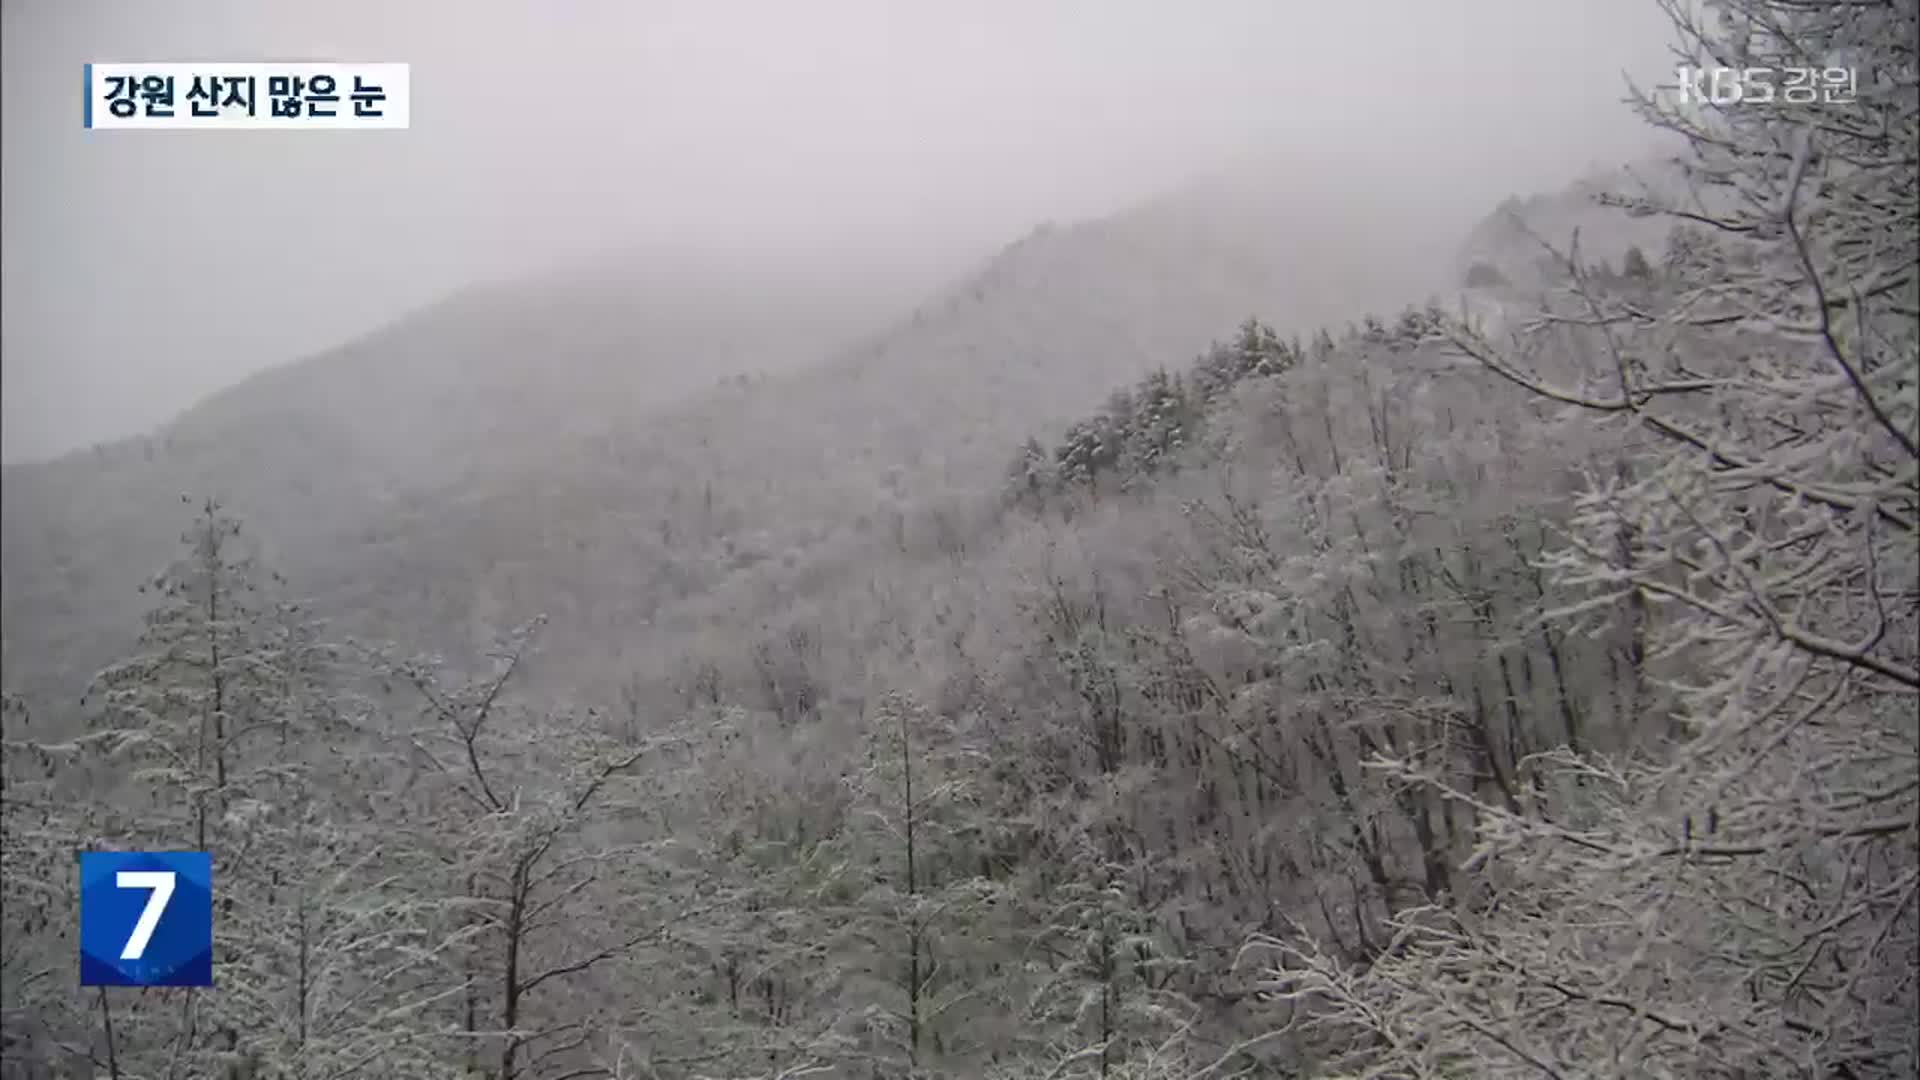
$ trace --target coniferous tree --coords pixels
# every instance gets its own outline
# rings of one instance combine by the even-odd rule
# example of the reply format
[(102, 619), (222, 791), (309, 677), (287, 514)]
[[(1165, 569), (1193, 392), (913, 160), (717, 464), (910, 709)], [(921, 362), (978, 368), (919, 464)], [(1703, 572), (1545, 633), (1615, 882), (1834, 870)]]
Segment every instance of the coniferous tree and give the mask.
[(978, 956), (970, 955), (971, 927), (990, 914), (1000, 890), (979, 874), (976, 845), (979, 759), (964, 731), (904, 693), (884, 694), (868, 730), (857, 769), (848, 780), (852, 816), (843, 839), (843, 873), (864, 881), (850, 904), (845, 942), (866, 959), (861, 967), (877, 992), (857, 1015), (871, 1064), (892, 1074), (919, 1075), (984, 1049), (968, 1037), (968, 1005), (977, 1003)]
[(1652, 269), (1645, 254), (1638, 245), (1631, 245), (1625, 252), (1622, 263), (1622, 274), (1628, 278), (1643, 279), (1651, 277)]

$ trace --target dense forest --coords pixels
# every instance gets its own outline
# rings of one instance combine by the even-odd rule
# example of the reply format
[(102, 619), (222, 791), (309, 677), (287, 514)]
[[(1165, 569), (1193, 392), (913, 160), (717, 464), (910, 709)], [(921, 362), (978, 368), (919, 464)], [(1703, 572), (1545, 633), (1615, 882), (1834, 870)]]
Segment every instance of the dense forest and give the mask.
[[(1914, 0), (1728, 0), (1700, 18), (1675, 5), (1676, 44), (1692, 57), (1780, 69), (1838, 56), (1858, 68), (1857, 102), (1691, 104), (1636, 93), (1632, 108), (1684, 142), (1674, 184), (1623, 182), (1594, 201), (1659, 228), (1663, 246), (1597, 258), (1581, 238), (1540, 238), (1536, 289), (1485, 263), (1469, 283), (1502, 297), (1499, 314), (1421, 304), (1336, 326), (1248, 320), (1198, 358), (1146, 373), (1075, 424), (910, 471), (875, 462), (879, 493), (833, 488), (811, 547), (769, 542), (780, 492), (751, 471), (781, 449), (750, 443), (721, 485), (675, 486), (658, 514), (596, 502), (594, 482), (450, 504), (431, 535), (455, 545), (470, 516), (516, 515), (515, 541), (610, 566), (642, 549), (661, 561), (626, 571), (688, 603), (649, 606), (657, 631), (607, 694), (576, 674), (623, 655), (591, 602), (525, 578), (444, 614), (451, 641), (393, 640), (404, 619), (329, 620), (323, 591), (387, 611), (438, 602), (395, 581), (287, 581), (267, 563), (279, 540), (214, 496), (166, 493), (179, 557), (140, 590), (139, 642), (74, 700), (9, 692), (5, 722), (1, 1078), (991, 1078), (1913, 1077), (1920, 1054), (1920, 85)], [(161, 991), (77, 986), (73, 852), (86, 848), (210, 850), (216, 867), (215, 987)], [(647, 472), (608, 434), (603, 469)], [(827, 425), (912, 425), (900, 417), (827, 417)]]

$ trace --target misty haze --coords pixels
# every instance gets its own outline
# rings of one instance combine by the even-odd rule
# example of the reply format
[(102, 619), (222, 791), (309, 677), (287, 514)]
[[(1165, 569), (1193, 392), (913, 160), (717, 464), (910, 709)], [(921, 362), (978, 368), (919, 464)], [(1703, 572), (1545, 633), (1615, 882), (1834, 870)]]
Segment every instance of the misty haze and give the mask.
[[(6, 1), (0, 49), (0, 684), (0, 1078), (615, 1080), (1913, 1077), (1920, 1059), (1920, 0), (1453, 0), (979, 3)], [(91, 128), (92, 63), (408, 63), (411, 123), (402, 130), (137, 131)], [(125, 939), (100, 952), (75, 853), (190, 851), (211, 855), (211, 986), (96, 985)], [(195, 933), (186, 901), (157, 924), (155, 956)]]

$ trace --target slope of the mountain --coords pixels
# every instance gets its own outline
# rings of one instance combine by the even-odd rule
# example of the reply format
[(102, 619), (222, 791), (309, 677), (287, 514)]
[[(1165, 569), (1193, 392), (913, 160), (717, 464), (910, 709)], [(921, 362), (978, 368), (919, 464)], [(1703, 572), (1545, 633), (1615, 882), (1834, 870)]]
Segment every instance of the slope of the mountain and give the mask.
[(1550, 266), (1577, 249), (1581, 264), (1619, 266), (1630, 248), (1638, 247), (1649, 258), (1659, 257), (1673, 220), (1657, 215), (1635, 216), (1601, 201), (1601, 196), (1644, 196), (1679, 201), (1685, 184), (1672, 162), (1649, 157), (1624, 167), (1591, 170), (1562, 190), (1509, 198), (1469, 230), (1455, 257), (1454, 269), (1463, 281), (1475, 263), (1494, 269), (1511, 284), (1522, 289), (1534, 287), (1552, 276)]
[(419, 643), (460, 644), (484, 626), (547, 610), (554, 649), (573, 653), (576, 678), (615, 677), (679, 613), (750, 615), (767, 594), (856, 559), (864, 544), (911, 545), (953, 523), (927, 520), (921, 508), (993, 487), (1012, 444), (1058, 426), (1150, 368), (1179, 365), (1249, 315), (1299, 333), (1426, 297), (1445, 284), (1447, 266), (1403, 253), (1448, 250), (1462, 226), (1388, 199), (1345, 195), (1338, 172), (1259, 170), (1211, 178), (1109, 219), (1037, 230), (882, 332), (814, 369), (722, 384), (651, 416), (638, 404), (710, 379), (721, 357), (773, 358), (826, 323), (804, 294), (748, 287), (655, 289), (602, 272), (472, 292), (331, 354), (261, 375), (184, 416), (153, 449), (130, 443), (102, 456), (9, 470), (6, 486), (5, 650), (11, 684), (69, 691), (131, 636), (136, 582), (165, 556), (181, 522), (177, 491), (215, 488), (270, 541), (269, 559), (352, 630)]
[(1250, 315), (1302, 334), (1424, 297), (1444, 282), (1444, 266), (1384, 254), (1399, 239), (1431, 242), (1415, 249), (1446, 251), (1460, 231), (1392, 204), (1368, 205), (1259, 175), (1209, 180), (1106, 220), (1039, 228), (886, 330), (818, 368), (714, 391), (646, 426), (615, 425), (577, 441), (557, 441), (512, 469), (480, 474), (392, 534), (384, 565), (420, 568), (457, 557), (457, 572), (362, 573), (328, 586), (353, 593), (357, 610), (434, 611), (439, 626), (467, 628), (538, 609), (555, 616), (546, 641), (568, 660), (573, 687), (624, 674), (660, 650), (660, 635), (703, 625), (746, 625), (784, 593), (859, 567), (874, 549), (936, 548), (966, 529), (950, 508), (997, 487), (1010, 448), (1030, 434), (1056, 429), (1126, 383), (1159, 366), (1177, 367)]
[(868, 283), (839, 283), (813, 275), (676, 255), (624, 255), (522, 281), (475, 287), (329, 352), (267, 370), (207, 399), (157, 432), (43, 463), (6, 466), (0, 488), (4, 567), (4, 657), (9, 685), (60, 684), (62, 691), (125, 640), (145, 602), (136, 586), (172, 556), (182, 525), (181, 492), (216, 493), (250, 521), (274, 565), (303, 571), (330, 563), (343, 546), (464, 477), (509, 463), (608, 424), (639, 425), (650, 412), (734, 372), (787, 366), (820, 356), (897, 307)]
[[(1430, 220), (1396, 202), (1341, 198), (1331, 186), (1294, 183), (1261, 171), (1203, 181), (1113, 218), (1039, 230), (1008, 248), (972, 276), (835, 363), (715, 404), (717, 414), (689, 417), (723, 454), (757, 462), (777, 447), (749, 445), (757, 433), (781, 435), (780, 455), (817, 454), (814, 475), (847, 479), (857, 492), (871, 491), (875, 477), (849, 475), (871, 460), (922, 472), (940, 482), (966, 486), (994, 478), (1012, 442), (1078, 414), (1110, 390), (1156, 367), (1178, 366), (1249, 316), (1300, 334), (1422, 299), (1446, 285), (1445, 265), (1399, 254), (1456, 239), (1462, 223)], [(786, 439), (795, 424), (809, 433), (802, 441)]]

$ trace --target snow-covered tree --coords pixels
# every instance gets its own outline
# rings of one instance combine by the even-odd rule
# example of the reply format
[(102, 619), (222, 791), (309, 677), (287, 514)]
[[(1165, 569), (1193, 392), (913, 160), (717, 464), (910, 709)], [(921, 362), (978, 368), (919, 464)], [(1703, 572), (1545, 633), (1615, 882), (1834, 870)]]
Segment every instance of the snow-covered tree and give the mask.
[(134, 657), (109, 667), (97, 681), (88, 731), (72, 739), (36, 741), (26, 724), (8, 734), (7, 882), (17, 890), (24, 943), (60, 941), (70, 949), (72, 851), (76, 848), (197, 848), (212, 853), (216, 872), (215, 963), (220, 991), (74, 995), (64, 978), (24, 993), (52, 1018), (64, 999), (91, 1014), (89, 1037), (66, 1032), (69, 1048), (116, 1075), (146, 1075), (170, 1067), (254, 1077), (360, 1076), (386, 1062), (415, 1061), (430, 1076), (435, 1054), (408, 1056), (415, 1037), (409, 1002), (419, 1003), (412, 977), (432, 953), (413, 898), (368, 867), (380, 849), (381, 823), (364, 795), (381, 759), (380, 743), (352, 703), (338, 651), (321, 640), (318, 624), (297, 605), (273, 596), (278, 580), (259, 573), (244, 548), (240, 523), (212, 500), (204, 500), (184, 541), (186, 553), (150, 583), (158, 598)]
[[(103, 993), (91, 1001), (82, 998), (73, 984), (73, 955), (77, 945), (77, 897), (74, 890), (73, 853), (86, 836), (87, 816), (82, 810), (86, 786), (68, 765), (79, 750), (70, 743), (49, 744), (40, 737), (26, 703), (10, 692), (0, 702), (0, 839), (6, 855), (0, 862), (0, 1054), (23, 1071), (43, 1069), (92, 1050), (81, 1033), (101, 1019), (87, 1012), (110, 1006)], [(104, 1046), (94, 1056), (96, 1065), (106, 1065)]]
[(440, 1045), (470, 1071), (498, 1080), (594, 1068), (585, 1063), (618, 1048), (617, 1021), (595, 980), (680, 923), (722, 904), (726, 898), (701, 891), (699, 876), (678, 874), (672, 837), (652, 837), (636, 828), (649, 807), (639, 776), (656, 753), (682, 737), (667, 727), (628, 740), (626, 728), (593, 711), (534, 710), (513, 700), (509, 692), (543, 620), (536, 619), (509, 632), (490, 656), (490, 669), (470, 679), (451, 676), (434, 658), (380, 659), (386, 678), (410, 686), (418, 696), (417, 720), (403, 722), (411, 760), (401, 783), (409, 810), (402, 848), (418, 888), (438, 899), (433, 937), (444, 946), (449, 990), (435, 998), (437, 1027), (452, 1036)]
[(841, 867), (848, 893), (841, 946), (853, 965), (848, 987), (856, 1004), (848, 1016), (862, 1042), (861, 1056), (886, 1075), (918, 1075), (983, 1049), (969, 1034), (968, 1007), (979, 1002), (982, 950), (977, 928), (997, 903), (997, 885), (978, 872), (978, 754), (960, 727), (901, 692), (887, 692), (873, 711), (855, 768), (848, 777), (851, 817), (840, 841)]
[(1363, 1076), (1897, 1077), (1920, 1068), (1914, 950), (1920, 943), (1920, 765), (1912, 728), (1920, 681), (1920, 453), (1920, 242), (1910, 225), (1920, 211), (1920, 99), (1914, 58), (1920, 23), (1914, 4), (1725, 0), (1694, 8), (1669, 4), (1687, 63), (1780, 69), (1846, 63), (1858, 71), (1858, 102), (1751, 100), (1720, 108), (1639, 94), (1641, 115), (1688, 138), (1688, 199), (1629, 192), (1622, 202), (1699, 225), (1666, 261), (1672, 291), (1656, 302), (1613, 295), (1566, 257), (1570, 301), (1509, 342), (1451, 326), (1452, 345), (1509, 382), (1620, 434), (1631, 461), (1590, 475), (1562, 545), (1544, 561), (1560, 584), (1586, 592), (1565, 619), (1643, 619), (1641, 665), (1674, 719), (1676, 742), (1664, 752), (1606, 756), (1552, 750), (1523, 763), (1534, 779), (1523, 799), (1502, 803), (1450, 786), (1420, 754), (1392, 753), (1378, 764), (1400, 782), (1441, 788), (1476, 816), (1475, 902), (1401, 912), (1389, 948), (1369, 967), (1346, 967), (1298, 939), (1267, 941), (1281, 954), (1269, 988), (1357, 1035), (1344, 1067)]
[(1027, 954), (1045, 968), (1030, 996), (1028, 1024), (1073, 1048), (1098, 1049), (1060, 1075), (1104, 1077), (1150, 1053), (1184, 1030), (1191, 1018), (1192, 1005), (1170, 988), (1182, 964), (1170, 951), (1153, 912), (1142, 910), (1130, 867), (1106, 857), (1112, 845), (1083, 833), (1064, 852), (1067, 863), (1047, 878), (1058, 882), (1044, 894), (1050, 904)]

